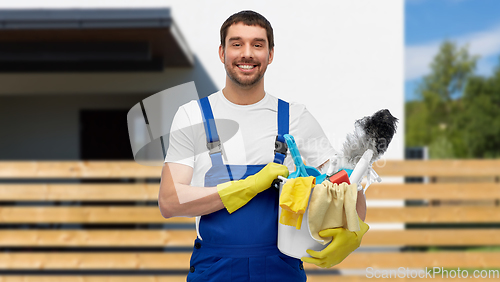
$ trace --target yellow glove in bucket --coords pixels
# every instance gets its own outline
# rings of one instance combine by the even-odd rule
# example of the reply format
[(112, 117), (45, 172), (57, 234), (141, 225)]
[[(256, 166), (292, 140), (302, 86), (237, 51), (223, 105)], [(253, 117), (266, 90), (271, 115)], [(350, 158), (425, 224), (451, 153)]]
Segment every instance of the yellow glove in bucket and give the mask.
[(358, 217), (360, 227), (360, 231), (356, 231), (352, 232), (346, 229), (340, 227), (331, 229), (326, 229), (319, 232), (319, 235), (323, 237), (328, 237), (333, 236), (333, 240), (326, 248), (319, 252), (312, 250), (307, 250), (307, 253), (312, 257), (303, 257), (300, 259), (304, 262), (311, 263), (323, 268), (329, 268), (338, 264), (344, 260), (347, 256), (359, 247), (363, 236), (369, 230), (369, 226)]
[(275, 163), (269, 163), (257, 173), (241, 180), (227, 182), (217, 185), (217, 191), (225, 207), (229, 213), (232, 213), (243, 206), (259, 193), (269, 188), (278, 176), (288, 177), (289, 173), (288, 168), (283, 165)]

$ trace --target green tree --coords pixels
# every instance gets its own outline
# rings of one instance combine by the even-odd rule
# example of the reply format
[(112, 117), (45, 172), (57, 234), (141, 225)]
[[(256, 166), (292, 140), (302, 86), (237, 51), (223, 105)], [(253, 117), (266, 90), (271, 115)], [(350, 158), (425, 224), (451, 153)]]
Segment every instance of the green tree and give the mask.
[(474, 76), (470, 78), (464, 91), (463, 97), (460, 104), (460, 114), (457, 116), (454, 131), (459, 132), (458, 136), (462, 139), (466, 146), (467, 150), (467, 157), (476, 158), (496, 158), (500, 157), (500, 63), (491, 77)]
[(459, 48), (454, 42), (444, 41), (441, 45), (438, 53), (431, 64), (431, 73), (424, 77), (418, 89), (419, 100), (406, 104), (406, 146), (429, 146), (429, 153), (431, 158), (449, 158), (464, 154), (464, 147), (462, 135), (456, 131), (456, 116), (461, 108), (459, 98), (469, 77), (473, 74), (478, 57), (469, 55), (467, 45)]

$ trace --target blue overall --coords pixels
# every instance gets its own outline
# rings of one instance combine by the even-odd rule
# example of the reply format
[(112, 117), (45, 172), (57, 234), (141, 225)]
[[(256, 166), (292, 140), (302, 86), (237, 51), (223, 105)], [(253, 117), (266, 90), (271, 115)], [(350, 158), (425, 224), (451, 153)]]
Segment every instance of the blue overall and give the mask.
[[(279, 197), (278, 190), (272, 188), (258, 194), (244, 206), (231, 214), (225, 209), (206, 215), (202, 216), (199, 223), (199, 232), (202, 240), (196, 238), (190, 263), (190, 272), (187, 277), (188, 282), (214, 281), (221, 282), (247, 282), (270, 282), (274, 281), (303, 282), (307, 279), (300, 260), (282, 254), (277, 247), (278, 205)], [(198, 101), (202, 112), (212, 166), (205, 176), (205, 187), (213, 187), (221, 183), (234, 180), (232, 175), (243, 175), (243, 179), (260, 171), (266, 165), (223, 165), (220, 143), (208, 97)], [(285, 142), (283, 135), (288, 133), (289, 121), (289, 104), (279, 99), (278, 108), (278, 129), (277, 144)], [(286, 155), (275, 151), (275, 162), (282, 164)]]

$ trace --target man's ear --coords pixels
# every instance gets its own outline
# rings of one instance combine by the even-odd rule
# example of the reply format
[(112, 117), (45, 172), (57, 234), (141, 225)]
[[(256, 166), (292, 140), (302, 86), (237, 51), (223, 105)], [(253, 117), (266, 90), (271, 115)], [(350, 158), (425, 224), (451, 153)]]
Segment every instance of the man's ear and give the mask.
[(222, 45), (220, 45), (219, 48), (219, 57), (222, 63), (224, 64), (225, 62), (224, 53), (224, 49)]
[(269, 63), (267, 64), (271, 64), (273, 60), (274, 56), (274, 46), (269, 53)]

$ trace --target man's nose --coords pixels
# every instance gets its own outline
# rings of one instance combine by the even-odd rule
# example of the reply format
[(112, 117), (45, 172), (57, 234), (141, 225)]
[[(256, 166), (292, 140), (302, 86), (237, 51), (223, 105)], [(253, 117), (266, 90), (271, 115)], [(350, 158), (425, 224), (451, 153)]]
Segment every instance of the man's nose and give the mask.
[(242, 49), (241, 56), (243, 58), (253, 58), (253, 50), (251, 45), (250, 44), (246, 44)]

